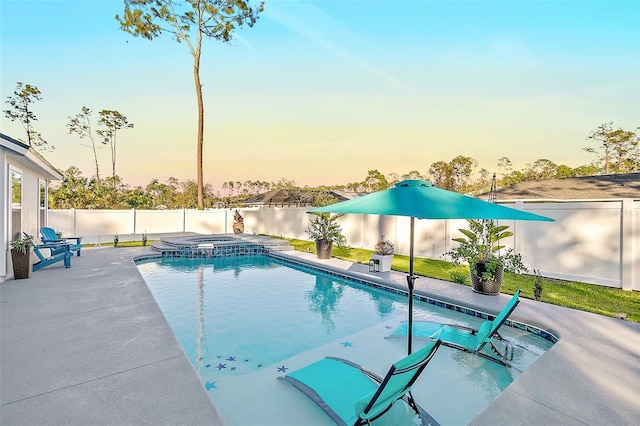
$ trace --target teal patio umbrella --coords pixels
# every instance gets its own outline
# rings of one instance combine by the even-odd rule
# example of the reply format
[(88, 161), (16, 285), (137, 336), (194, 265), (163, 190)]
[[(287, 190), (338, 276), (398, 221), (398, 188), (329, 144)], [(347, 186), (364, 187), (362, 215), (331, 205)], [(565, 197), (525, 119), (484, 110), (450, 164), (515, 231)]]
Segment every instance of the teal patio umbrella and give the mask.
[(414, 260), (414, 227), (415, 219), (475, 219), (555, 221), (550, 218), (495, 204), (454, 192), (438, 188), (431, 183), (420, 180), (405, 180), (388, 189), (369, 194), (364, 196), (311, 210), (307, 213), (343, 213), (372, 214), (394, 216), (406, 216), (411, 218), (410, 225), (410, 247), (409, 274), (407, 278), (409, 294), (408, 345), (408, 354), (412, 352), (412, 336), (413, 294), (415, 279), (413, 268)]

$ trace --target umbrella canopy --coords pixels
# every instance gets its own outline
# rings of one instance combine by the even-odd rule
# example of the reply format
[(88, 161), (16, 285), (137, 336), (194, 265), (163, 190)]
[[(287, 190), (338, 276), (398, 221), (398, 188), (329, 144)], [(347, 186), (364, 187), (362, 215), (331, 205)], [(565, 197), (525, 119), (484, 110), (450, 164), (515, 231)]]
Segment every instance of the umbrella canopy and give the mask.
[(409, 275), (407, 279), (409, 294), (408, 351), (411, 355), (412, 331), (413, 292), (416, 277), (413, 273), (414, 231), (414, 219), (484, 219), (554, 221), (553, 219), (495, 204), (454, 192), (438, 188), (431, 183), (420, 180), (404, 180), (391, 188), (339, 203), (310, 210), (309, 213), (342, 213), (371, 214), (395, 216), (406, 216), (411, 218)]
[(431, 183), (419, 180), (408, 180), (397, 183), (394, 187), (350, 200), (311, 210), (310, 213), (319, 213), (323, 212), (342, 213), (371, 214), (414, 217), (420, 219), (488, 219), (553, 221), (553, 219), (503, 206), (435, 187)]

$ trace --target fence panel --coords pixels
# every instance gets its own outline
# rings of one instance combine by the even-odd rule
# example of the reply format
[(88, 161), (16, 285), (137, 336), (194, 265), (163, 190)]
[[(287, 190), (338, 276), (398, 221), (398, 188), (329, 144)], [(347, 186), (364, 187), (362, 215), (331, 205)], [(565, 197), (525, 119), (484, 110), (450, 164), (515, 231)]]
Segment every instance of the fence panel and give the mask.
[(623, 248), (622, 268), (623, 272), (623, 288), (640, 291), (640, 200), (624, 200), (623, 209), (623, 230), (622, 234), (624, 239), (621, 245)]
[(538, 258), (537, 264), (543, 275), (563, 279), (572, 279), (589, 282), (595, 282), (609, 286), (620, 287), (622, 281), (620, 265), (621, 259), (621, 201), (612, 202), (559, 204), (554, 206), (553, 213), (556, 222), (547, 227), (538, 226), (528, 235), (525, 231), (526, 246), (523, 252)]
[(54, 228), (57, 232), (61, 232), (63, 235), (70, 236), (75, 235), (75, 209), (67, 209), (63, 210), (47, 210), (47, 226)]
[(150, 234), (155, 233), (178, 232), (184, 232), (185, 227), (184, 218), (185, 220), (184, 210), (136, 210), (135, 216), (136, 217), (134, 233), (141, 233), (145, 232)]
[(132, 210), (75, 210), (76, 221), (75, 226), (75, 235), (84, 236), (83, 243), (99, 243), (113, 241), (115, 235), (122, 236), (131, 234), (135, 234), (135, 212)]
[[(640, 200), (605, 200), (584, 202), (511, 202), (504, 205), (554, 218), (557, 222), (501, 221), (500, 224), (509, 225), (516, 235), (500, 242), (522, 254), (527, 267), (539, 270), (543, 276), (568, 280), (573, 280), (640, 291)], [(110, 242), (117, 233), (122, 240), (139, 239), (141, 233), (156, 234), (183, 232), (193, 232), (205, 234), (232, 233), (235, 209), (138, 211), (132, 210), (48, 210), (48, 224), (66, 235), (83, 235), (86, 243)], [(343, 216), (339, 220), (349, 245), (353, 247), (373, 249), (380, 235), (384, 235), (395, 244), (396, 253), (407, 255), (409, 251), (410, 218), (356, 214)], [(310, 208), (262, 207), (258, 208), (238, 209), (244, 220), (246, 234), (265, 234), (305, 240), (309, 238), (305, 232), (311, 216), (306, 213)], [(416, 220), (414, 254), (419, 257), (450, 260), (444, 254), (457, 244), (451, 240), (461, 235), (458, 229), (466, 227), (465, 220)]]
[(227, 210), (221, 209), (216, 210), (184, 210), (184, 222), (182, 232), (194, 232), (204, 234), (214, 234), (232, 232), (231, 227), (227, 227), (227, 218), (229, 215)]

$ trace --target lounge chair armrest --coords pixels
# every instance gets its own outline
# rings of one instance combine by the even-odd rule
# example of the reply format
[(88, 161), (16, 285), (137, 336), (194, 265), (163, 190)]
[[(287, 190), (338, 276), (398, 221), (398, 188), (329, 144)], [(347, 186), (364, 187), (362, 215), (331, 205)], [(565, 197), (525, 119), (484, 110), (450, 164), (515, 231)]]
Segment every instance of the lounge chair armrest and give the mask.
[(66, 241), (63, 239), (44, 239), (43, 237), (42, 241), (44, 244), (53, 243), (61, 243)]
[(471, 334), (476, 334), (477, 332), (477, 330), (471, 327), (455, 324), (444, 324), (447, 326), (458, 329), (458, 330), (470, 333)]
[(54, 241), (52, 242), (51, 241), (40, 244), (33, 246), (39, 248), (58, 248), (67, 247), (67, 250), (68, 249), (71, 243), (63, 241)]
[(383, 383), (381, 382), (385, 379), (384, 378), (377, 374), (369, 370), (362, 367), (361, 366), (361, 371), (373, 380), (378, 383)]

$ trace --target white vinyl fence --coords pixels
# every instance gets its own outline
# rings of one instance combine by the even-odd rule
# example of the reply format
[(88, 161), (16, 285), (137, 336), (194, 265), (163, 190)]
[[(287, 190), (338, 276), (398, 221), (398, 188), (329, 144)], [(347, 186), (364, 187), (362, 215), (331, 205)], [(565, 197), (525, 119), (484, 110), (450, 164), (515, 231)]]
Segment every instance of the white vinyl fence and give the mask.
[[(578, 281), (631, 290), (640, 290), (640, 200), (626, 199), (573, 202), (507, 202), (502, 204), (553, 218), (556, 222), (506, 221), (499, 222), (511, 227), (515, 235), (503, 242), (523, 255), (525, 263), (529, 268), (539, 270), (544, 277)], [(48, 225), (66, 235), (84, 236), (83, 244), (111, 242), (117, 233), (121, 241), (138, 240), (145, 231), (151, 240), (154, 235), (187, 232), (206, 234), (232, 233), (234, 209), (190, 210), (48, 210)], [(353, 214), (338, 219), (349, 245), (353, 247), (372, 249), (382, 233), (394, 243), (397, 253), (406, 255), (409, 251), (409, 218)], [(244, 219), (245, 233), (266, 234), (299, 239), (308, 239), (304, 231), (309, 221), (308, 208), (261, 208), (238, 209)], [(457, 229), (467, 226), (465, 220), (416, 220), (415, 255), (421, 257), (449, 260), (445, 255), (456, 243), (451, 239), (461, 235)]]

